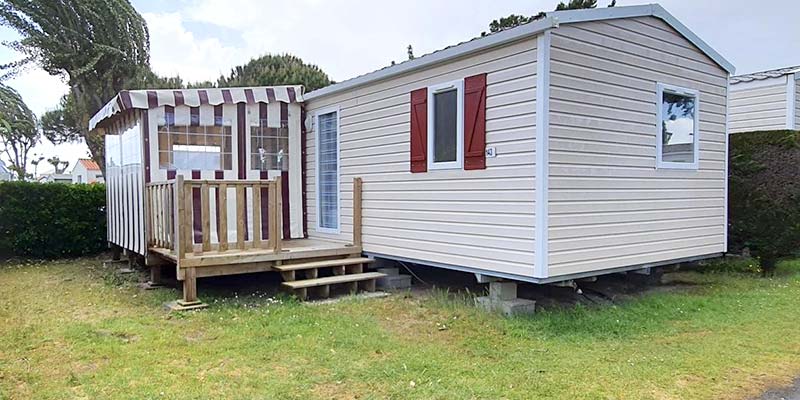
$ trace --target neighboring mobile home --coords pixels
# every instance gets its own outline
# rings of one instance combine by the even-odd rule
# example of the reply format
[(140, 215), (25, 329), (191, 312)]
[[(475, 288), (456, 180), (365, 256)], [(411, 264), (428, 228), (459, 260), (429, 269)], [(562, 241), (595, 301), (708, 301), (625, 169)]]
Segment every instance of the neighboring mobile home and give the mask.
[(800, 66), (796, 66), (731, 77), (730, 89), (731, 93), (730, 108), (730, 133), (753, 131), (780, 130), (786, 129), (793, 130), (800, 129)]
[[(553, 12), (534, 22), (479, 38), (305, 94), (300, 87), (262, 88), (122, 92), (91, 120), (91, 129), (103, 129), (107, 136), (110, 242), (142, 254), (177, 263), (186, 305), (195, 302), (195, 277), (269, 270), (280, 270), (289, 288), (322, 287), (325, 294), (330, 284), (375, 279), (352, 264), (370, 262), (359, 254), (522, 281), (544, 283), (712, 257), (726, 252), (727, 89), (733, 66), (658, 5)], [(276, 118), (278, 104), (288, 112), (278, 125), (258, 122)], [(263, 127), (288, 126), (286, 132), (264, 131)], [(333, 267), (333, 276), (320, 278), (324, 267)], [(126, 192), (136, 193), (138, 200), (128, 202)], [(304, 281), (293, 273), (307, 270)], [(132, 216), (139, 219), (135, 226), (126, 221)], [(288, 164), (276, 155), (288, 153)]]
[(72, 178), (72, 183), (78, 184), (79, 183), (103, 183), (104, 180), (100, 166), (94, 161), (90, 159), (79, 159), (75, 166), (73, 168), (70, 174)]
[(7, 168), (2, 160), (0, 160), (0, 182), (7, 181), (11, 181), (12, 179), (12, 175), (10, 171)]

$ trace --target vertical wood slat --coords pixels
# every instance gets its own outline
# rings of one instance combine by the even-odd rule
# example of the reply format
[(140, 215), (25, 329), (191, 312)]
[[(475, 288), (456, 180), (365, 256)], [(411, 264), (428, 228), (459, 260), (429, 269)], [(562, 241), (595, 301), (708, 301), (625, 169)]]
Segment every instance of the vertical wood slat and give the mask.
[(243, 185), (237, 184), (236, 187), (236, 199), (237, 231), (237, 248), (240, 250), (244, 250), (245, 246), (244, 247), (245, 241), (244, 243), (245, 234), (244, 232), (246, 228), (245, 223), (245, 218), (246, 206), (244, 197), (245, 189)]
[(282, 211), (282, 181), (281, 177), (276, 177), (274, 202), (275, 204), (275, 215), (272, 219), (274, 226), (274, 236), (275, 240), (274, 245), (274, 250), (276, 253), (282, 251)]
[(165, 249), (167, 243), (165, 227), (166, 229), (165, 220), (166, 206), (165, 206), (163, 193), (165, 189), (164, 185), (159, 185), (154, 188), (153, 195), (154, 202), (156, 206), (156, 213), (154, 217), (156, 224), (154, 231), (157, 235), (156, 245)]
[(218, 234), (219, 248), (220, 251), (224, 251), (228, 250), (228, 239), (227, 206), (227, 184), (223, 183), (219, 185), (219, 198), (218, 202), (219, 206)]
[(184, 212), (181, 216), (184, 221), (177, 221), (176, 225), (180, 226), (183, 230), (182, 234), (184, 239), (183, 241), (185, 252), (192, 253), (194, 252), (194, 235), (193, 210), (192, 183), (182, 183), (183, 189), (183, 197), (177, 200), (184, 203)]
[(355, 177), (353, 184), (353, 245), (357, 247), (362, 247), (362, 187), (363, 183), (361, 177)]
[(262, 233), (261, 230), (261, 183), (257, 183), (253, 185), (253, 220), (252, 224), (253, 228), (253, 248), (261, 248)]
[(204, 182), (201, 186), (201, 223), (202, 245), (202, 251), (206, 252), (211, 250), (210, 233), (210, 213), (209, 188), (209, 184)]
[(162, 199), (164, 203), (164, 209), (165, 213), (164, 218), (164, 224), (163, 229), (165, 237), (166, 243), (170, 249), (175, 250), (175, 236), (172, 228), (175, 215), (173, 211), (174, 209), (174, 184), (171, 183), (164, 186), (162, 192)]
[(183, 225), (187, 224), (185, 217), (184, 187), (182, 175), (176, 176), (174, 190), (175, 194), (173, 198), (175, 206), (175, 222), (173, 225), (175, 229), (174, 239), (175, 239), (174, 245), (176, 250), (176, 256), (178, 260), (178, 265), (180, 265), (180, 260), (185, 259), (186, 245), (183, 243), (187, 240), (192, 238), (185, 238), (183, 234)]
[(268, 249), (275, 249), (276, 226), (274, 223), (276, 216), (276, 206), (275, 202), (276, 192), (276, 186), (275, 181), (269, 181), (267, 185), (267, 211), (268, 215), (267, 217)]

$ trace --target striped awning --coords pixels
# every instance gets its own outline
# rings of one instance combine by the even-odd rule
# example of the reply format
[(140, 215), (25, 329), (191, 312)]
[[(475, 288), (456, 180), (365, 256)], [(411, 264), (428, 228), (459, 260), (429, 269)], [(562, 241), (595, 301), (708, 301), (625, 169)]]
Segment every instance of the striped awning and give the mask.
[(101, 122), (120, 112), (133, 109), (149, 109), (167, 106), (177, 107), (183, 105), (191, 107), (197, 107), (203, 105), (212, 105), (246, 103), (271, 103), (278, 102), (291, 103), (303, 101), (303, 86), (299, 85), (292, 86), (250, 87), (222, 88), (192, 89), (138, 90), (122, 91), (113, 98), (90, 119), (88, 129), (92, 130)]

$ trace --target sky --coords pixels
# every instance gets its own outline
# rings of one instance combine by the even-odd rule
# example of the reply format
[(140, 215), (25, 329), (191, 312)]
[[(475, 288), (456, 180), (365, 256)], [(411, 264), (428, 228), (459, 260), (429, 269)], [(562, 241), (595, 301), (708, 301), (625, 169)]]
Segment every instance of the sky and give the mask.
[[(214, 80), (234, 67), (266, 53), (278, 54), (290, 53), (319, 66), (336, 81), (342, 81), (406, 59), (407, 46), (411, 43), (417, 56), (472, 38), (487, 30), (489, 21), (512, 13), (530, 15), (555, 8), (556, 0), (505, 0), (501, 1), (453, 0), (407, 0), (400, 2), (365, 0), (174, 0), (133, 0), (133, 5), (147, 20), (151, 41), (151, 65), (155, 72), (164, 75), (179, 75), (186, 81)], [(795, 19), (800, 13), (800, 0), (774, 0), (754, 3), (748, 0), (663, 0), (659, 3), (691, 30), (736, 66), (738, 74), (800, 64), (800, 26)], [(24, 100), (37, 115), (55, 107), (67, 88), (63, 80), (34, 67), (6, 83), (20, 92)], [(88, 156), (88, 150), (83, 143), (56, 146), (46, 142), (34, 148), (34, 153), (47, 157), (56, 155), (74, 165), (77, 158)], [(0, 65), (18, 59), (19, 55), (2, 46), (0, 50)], [(0, 27), (0, 42), (17, 38), (13, 31)], [(617, 6), (644, 4), (648, 1), (617, 0)], [(598, 0), (599, 6), (604, 7), (611, 0)], [(49, 164), (37, 172), (47, 171)]]

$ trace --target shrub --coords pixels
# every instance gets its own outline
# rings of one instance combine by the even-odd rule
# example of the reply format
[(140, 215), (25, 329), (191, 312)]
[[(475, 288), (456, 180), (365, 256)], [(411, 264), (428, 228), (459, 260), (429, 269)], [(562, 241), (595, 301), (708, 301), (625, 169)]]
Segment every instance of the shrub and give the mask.
[(800, 131), (766, 131), (764, 132), (737, 133), (730, 136), (729, 167), (729, 250), (736, 252), (749, 248), (753, 255), (758, 257), (765, 273), (771, 273), (780, 258), (800, 252), (800, 178)]
[(106, 202), (105, 185), (72, 185), (52, 183), (8, 182), (0, 184), (0, 256), (24, 256), (50, 258), (75, 256), (98, 253), (106, 248)]

